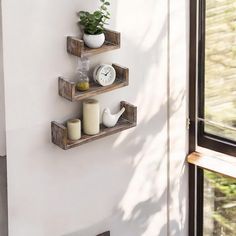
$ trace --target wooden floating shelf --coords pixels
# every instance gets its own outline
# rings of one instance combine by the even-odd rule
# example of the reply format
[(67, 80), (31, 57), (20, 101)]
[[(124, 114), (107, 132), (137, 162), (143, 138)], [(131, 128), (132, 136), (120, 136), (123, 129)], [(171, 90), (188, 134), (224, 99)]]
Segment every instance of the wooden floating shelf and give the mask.
[(116, 71), (116, 78), (115, 82), (111, 85), (107, 86), (103, 86), (105, 87), (99, 85), (94, 82), (90, 82), (90, 86), (89, 90), (85, 91), (77, 91), (76, 88), (76, 82), (71, 82), (61, 77), (59, 77), (58, 83), (59, 95), (65, 98), (70, 101), (78, 101), (107, 92), (126, 86), (128, 86), (129, 82), (129, 69), (116, 64), (111, 65), (113, 66)]
[(109, 51), (117, 49), (121, 48), (120, 47), (120, 33), (115, 31), (108, 30), (106, 29), (104, 33), (105, 33), (105, 42), (103, 46), (99, 48), (95, 49), (93, 49), (89, 48), (85, 45), (83, 40), (76, 37), (67, 36), (67, 49), (68, 53), (72, 54), (72, 55), (80, 57), (85, 56), (89, 56), (98, 54)]
[(97, 235), (98, 236), (110, 236), (110, 231), (106, 231), (108, 232), (105, 232), (101, 234)]
[(67, 130), (67, 128), (65, 124), (61, 124), (54, 121), (51, 124), (52, 142), (56, 145), (65, 150), (66, 150), (85, 144), (99, 139), (108, 136), (121, 132), (121, 131), (129, 129), (136, 126), (137, 122), (137, 107), (134, 106), (126, 102), (122, 101), (121, 103), (120, 101), (120, 108), (125, 107), (125, 111), (119, 120), (115, 127), (109, 128), (107, 128), (102, 125), (101, 124), (100, 133), (95, 135), (89, 136), (91, 135), (82, 134), (81, 139), (80, 139), (76, 141), (72, 141), (68, 139)]

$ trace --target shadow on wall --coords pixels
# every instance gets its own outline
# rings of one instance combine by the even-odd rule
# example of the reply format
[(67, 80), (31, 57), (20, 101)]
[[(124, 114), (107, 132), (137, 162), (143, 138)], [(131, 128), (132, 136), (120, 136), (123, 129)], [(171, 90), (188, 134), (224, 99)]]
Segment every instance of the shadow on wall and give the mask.
[[(120, 145), (126, 150), (129, 146), (129, 150), (133, 150), (133, 152), (128, 154), (134, 157), (134, 161), (138, 156), (138, 161), (132, 163), (133, 166), (131, 179), (126, 188), (126, 192), (123, 193), (123, 199), (120, 200), (120, 206), (113, 210), (112, 214), (108, 218), (104, 219), (96, 224), (84, 229), (67, 234), (62, 235), (65, 236), (92, 236), (107, 230), (111, 230), (111, 236), (118, 236), (143, 235), (148, 229), (152, 219), (156, 222), (161, 222), (161, 219), (155, 219), (155, 215), (158, 213), (166, 214), (167, 188), (166, 188), (160, 193), (154, 193), (153, 196), (145, 200), (139, 201), (139, 194), (142, 194), (142, 188), (146, 188), (142, 185), (145, 184), (153, 187), (153, 192), (154, 192), (157, 184), (162, 182), (166, 187), (166, 178), (156, 180), (156, 173), (160, 173), (163, 164), (163, 160), (157, 156), (157, 160), (148, 160), (148, 157), (145, 152), (146, 146), (150, 144), (150, 140), (155, 139), (155, 134), (160, 133), (166, 124), (165, 122), (159, 122), (156, 127), (153, 127), (152, 122), (156, 120), (165, 110), (166, 104), (162, 104), (156, 115), (148, 122), (143, 122), (120, 143), (114, 150), (114, 152), (118, 152)], [(170, 235), (180, 235), (181, 231), (181, 222), (173, 221), (170, 222), (172, 226)], [(152, 231), (150, 235), (163, 236), (167, 235), (167, 225), (165, 222), (160, 230)], [(150, 135), (136, 142), (136, 132), (141, 134), (143, 129)], [(143, 168), (147, 168), (145, 178), (140, 180), (138, 174)], [(132, 205), (132, 210), (128, 209), (128, 216), (127, 214), (126, 201), (128, 201), (128, 206)], [(167, 151), (165, 144), (164, 152), (160, 154), (161, 158), (165, 156)], [(180, 199), (186, 201), (185, 196), (182, 196), (180, 191)], [(182, 180), (178, 183), (178, 177), (175, 184), (181, 185)], [(165, 220), (167, 216), (163, 215), (163, 219)], [(181, 214), (183, 209), (178, 209)], [(179, 100), (177, 98), (172, 101), (173, 102)], [(178, 95), (183, 98), (182, 94)], [(170, 199), (170, 201), (174, 201), (174, 199)], [(132, 204), (133, 201), (136, 204)]]
[[(119, 205), (114, 209), (110, 216), (86, 228), (62, 235), (65, 236), (94, 236), (107, 230), (111, 230), (111, 236), (139, 236), (147, 234), (151, 236), (166, 236), (168, 231), (167, 228), (167, 197), (168, 193), (167, 184), (167, 144), (168, 140), (167, 125), (167, 114), (168, 104), (172, 104), (170, 114), (173, 115), (182, 107), (185, 95), (185, 91), (181, 91), (177, 96), (170, 95), (169, 102), (166, 97), (167, 91), (167, 54), (167, 18), (163, 21), (161, 29), (153, 35), (153, 28), (157, 20), (153, 17), (151, 24), (145, 29), (138, 28), (143, 31), (143, 37), (135, 42), (130, 38), (126, 38), (125, 46), (129, 51), (129, 56), (123, 59), (124, 63), (129, 64), (132, 72), (132, 62), (135, 62), (135, 68), (143, 68), (135, 82), (133, 92), (127, 96), (131, 97), (136, 96), (136, 104), (138, 107), (138, 126), (131, 131), (122, 133), (114, 140), (113, 149), (114, 156), (119, 156), (121, 147), (130, 158), (128, 159), (131, 169), (130, 181), (125, 184), (123, 193), (119, 193), (120, 197)], [(171, 221), (172, 226), (170, 235), (180, 235), (181, 231), (181, 222)], [(163, 4), (160, 0), (153, 0), (148, 4), (151, 12)], [(143, 43), (149, 37), (154, 39), (152, 43), (144, 46)], [(174, 183), (181, 186), (183, 179), (179, 179), (179, 175)], [(138, 0), (136, 4), (141, 4), (146, 5), (145, 0)], [(117, 2), (114, 2), (112, 8), (117, 9)], [(186, 201), (185, 197), (180, 194), (181, 200)], [(159, 71), (160, 67), (165, 67), (165, 71)], [(98, 150), (97, 155), (102, 155), (102, 151)], [(100, 214), (95, 211), (94, 214)], [(181, 208), (179, 213), (182, 214)], [(160, 57), (164, 54), (164, 58)], [(174, 199), (169, 200), (174, 202)]]
[[(81, 230), (76, 232), (64, 235), (65, 236), (89, 236), (96, 235), (100, 232), (101, 233), (104, 229), (105, 228), (108, 230), (112, 229), (111, 232), (111, 236), (114, 235), (113, 232), (119, 232), (120, 235), (142, 235), (146, 230), (149, 219), (150, 220), (151, 216), (155, 214), (156, 212), (160, 211), (160, 206), (151, 198), (147, 200), (138, 204), (132, 212), (133, 217), (134, 218), (127, 221), (123, 221), (122, 218), (124, 217), (124, 213), (120, 210), (117, 211), (112, 217), (105, 219), (101, 222), (86, 229)], [(162, 197), (164, 198), (159, 200), (165, 201), (166, 197), (166, 192), (164, 192)], [(122, 230), (126, 230), (124, 232), (120, 231)], [(164, 234), (159, 234), (162, 235), (166, 235)], [(139, 227), (136, 226), (138, 225)], [(164, 232), (165, 234), (165, 229)]]

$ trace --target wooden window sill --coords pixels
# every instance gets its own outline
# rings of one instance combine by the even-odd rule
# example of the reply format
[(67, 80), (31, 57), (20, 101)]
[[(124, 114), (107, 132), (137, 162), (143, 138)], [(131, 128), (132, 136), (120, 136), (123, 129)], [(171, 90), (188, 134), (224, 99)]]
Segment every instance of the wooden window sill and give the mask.
[(236, 158), (234, 157), (226, 156), (228, 157), (222, 157), (210, 156), (196, 152), (192, 152), (194, 153), (189, 154), (187, 158), (188, 163), (195, 165), (201, 168), (209, 170), (215, 172), (231, 177), (236, 178)]

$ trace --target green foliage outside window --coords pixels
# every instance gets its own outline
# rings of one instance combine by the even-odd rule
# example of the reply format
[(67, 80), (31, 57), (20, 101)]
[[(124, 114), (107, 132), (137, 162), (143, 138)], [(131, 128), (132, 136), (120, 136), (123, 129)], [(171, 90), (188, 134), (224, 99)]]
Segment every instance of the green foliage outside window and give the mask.
[[(226, 177), (216, 173), (208, 171), (204, 171), (205, 180), (206, 186), (204, 190), (205, 194), (210, 191), (213, 193), (211, 199), (205, 200), (205, 205), (209, 203), (214, 206), (211, 213), (208, 215), (211, 215), (214, 222), (214, 228), (211, 235), (216, 236), (236, 236), (236, 226), (236, 179)], [(206, 228), (210, 226), (205, 225)]]

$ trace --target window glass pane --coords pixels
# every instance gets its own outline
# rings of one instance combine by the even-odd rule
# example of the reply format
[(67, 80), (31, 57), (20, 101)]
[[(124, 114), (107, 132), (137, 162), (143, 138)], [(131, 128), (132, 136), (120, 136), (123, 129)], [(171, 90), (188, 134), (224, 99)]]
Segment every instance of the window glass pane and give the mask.
[(204, 220), (203, 218), (204, 224), (204, 231), (203, 236), (236, 236), (236, 179), (229, 178), (209, 171), (204, 171)]
[(205, 126), (205, 132), (235, 141), (236, 141), (236, 0), (206, 0), (206, 12), (205, 35), (205, 118), (206, 121)]

